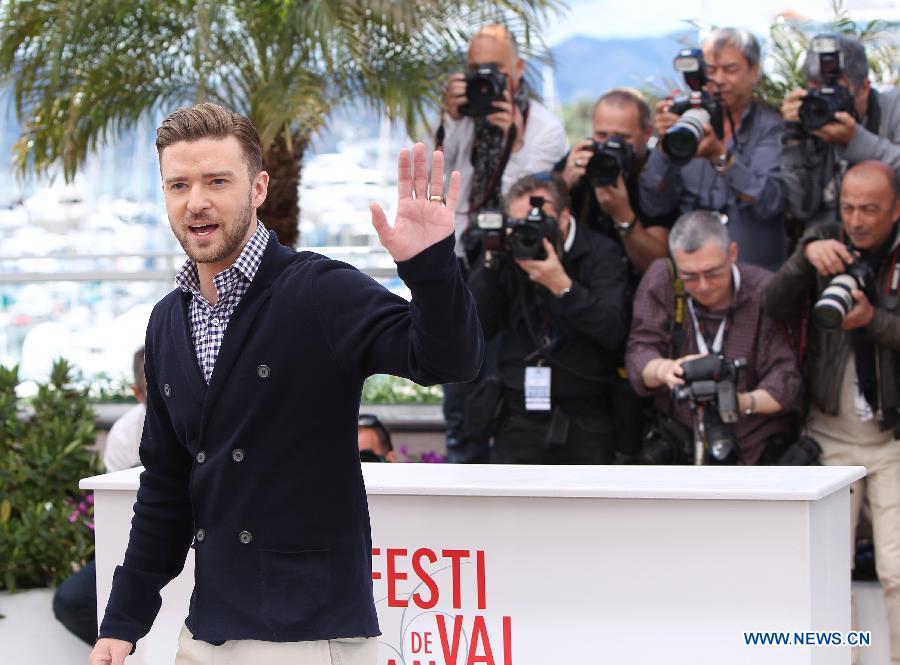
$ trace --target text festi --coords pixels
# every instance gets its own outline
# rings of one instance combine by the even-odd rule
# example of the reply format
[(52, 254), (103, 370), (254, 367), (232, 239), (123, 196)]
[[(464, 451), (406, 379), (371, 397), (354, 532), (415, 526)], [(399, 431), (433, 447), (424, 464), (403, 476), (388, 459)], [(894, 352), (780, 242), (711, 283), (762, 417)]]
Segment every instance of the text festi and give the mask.
[[(487, 610), (485, 552), (481, 550), (420, 548), (412, 551), (405, 548), (373, 548), (373, 581), (383, 580), (386, 585), (387, 608), (417, 608), (429, 613), (440, 604), (444, 610), (448, 601), (455, 614), (445, 611), (434, 611), (435, 631), (407, 631), (403, 625), (401, 639), (405, 636), (409, 650), (417, 659), (410, 663), (390, 657), (386, 665), (512, 665), (512, 624), (510, 616), (503, 616), (501, 634), (491, 634), (484, 615), (478, 613), (468, 616), (463, 613), (463, 566), (467, 567), (465, 574), (471, 575), (470, 566), (474, 565), (475, 596), (475, 606), (479, 612)], [(403, 597), (398, 590), (398, 583), (411, 586), (417, 590)], [(435, 658), (439, 656), (443, 657), (443, 663)]]

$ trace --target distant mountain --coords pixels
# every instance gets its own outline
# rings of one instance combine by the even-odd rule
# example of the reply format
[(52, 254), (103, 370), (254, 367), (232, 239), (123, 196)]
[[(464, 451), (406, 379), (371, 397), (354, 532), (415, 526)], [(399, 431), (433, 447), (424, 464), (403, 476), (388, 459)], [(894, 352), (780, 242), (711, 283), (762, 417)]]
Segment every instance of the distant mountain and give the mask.
[(678, 49), (685, 47), (683, 41), (696, 42), (696, 33), (687, 32), (659, 37), (620, 39), (616, 38), (595, 38), (579, 36), (571, 37), (551, 49), (554, 64), (555, 80), (560, 100), (563, 104), (583, 99), (595, 99), (604, 91), (614, 87), (627, 86), (641, 88), (646, 86), (648, 79), (652, 78), (660, 83), (663, 78), (677, 81), (677, 76), (672, 67), (672, 61)]

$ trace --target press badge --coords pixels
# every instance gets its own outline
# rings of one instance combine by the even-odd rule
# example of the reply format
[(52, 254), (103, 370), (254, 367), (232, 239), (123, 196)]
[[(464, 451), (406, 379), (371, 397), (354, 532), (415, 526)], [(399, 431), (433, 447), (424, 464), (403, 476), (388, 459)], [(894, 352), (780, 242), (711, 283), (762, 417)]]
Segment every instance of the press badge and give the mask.
[(550, 394), (551, 372), (551, 367), (526, 367), (525, 376), (525, 409), (531, 411), (547, 411), (551, 410)]

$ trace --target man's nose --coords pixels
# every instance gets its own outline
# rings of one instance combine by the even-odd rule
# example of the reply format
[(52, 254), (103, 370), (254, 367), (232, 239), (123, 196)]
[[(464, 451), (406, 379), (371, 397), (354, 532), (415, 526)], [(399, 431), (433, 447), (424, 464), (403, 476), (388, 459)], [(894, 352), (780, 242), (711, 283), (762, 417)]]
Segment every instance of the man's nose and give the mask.
[(197, 214), (209, 208), (209, 199), (203, 188), (197, 187), (192, 187), (189, 194), (187, 204), (188, 211), (193, 214)]

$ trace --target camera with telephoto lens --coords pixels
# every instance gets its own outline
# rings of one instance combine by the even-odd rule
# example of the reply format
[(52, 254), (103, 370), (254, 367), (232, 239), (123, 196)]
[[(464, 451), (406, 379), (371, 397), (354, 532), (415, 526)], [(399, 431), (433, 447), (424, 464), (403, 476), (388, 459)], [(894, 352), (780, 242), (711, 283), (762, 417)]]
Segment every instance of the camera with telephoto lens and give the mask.
[(717, 137), (721, 140), (724, 135), (724, 115), (722, 105), (717, 95), (711, 94), (704, 89), (708, 82), (702, 51), (698, 49), (682, 49), (674, 59), (674, 68), (682, 73), (690, 91), (687, 95), (676, 97), (669, 106), (669, 112), (679, 115), (679, 120), (662, 136), (662, 149), (675, 164), (682, 164), (688, 162), (695, 156), (699, 145), (704, 136), (704, 124), (710, 124)]
[(482, 211), (476, 215), (476, 225), (482, 237), (485, 250), (500, 253), (507, 252), (517, 259), (542, 260), (548, 258), (542, 242), (546, 238), (555, 246), (559, 237), (559, 227), (558, 220), (543, 211), (544, 197), (538, 196), (530, 196), (529, 203), (531, 207), (525, 219), (506, 218), (500, 211)]
[(503, 101), (508, 79), (505, 74), (501, 73), (495, 64), (486, 64), (477, 66), (465, 74), (467, 103), (460, 107), (459, 112), (464, 116), (482, 117), (498, 110), (492, 105), (496, 101)]
[(620, 174), (627, 174), (633, 166), (635, 155), (633, 147), (621, 136), (615, 135), (605, 141), (594, 141), (591, 147), (593, 154), (586, 167), (586, 176), (591, 186), (596, 187), (610, 186), (615, 184)]
[(856, 261), (846, 266), (846, 272), (833, 277), (814, 305), (812, 319), (820, 328), (835, 329), (841, 326), (846, 316), (855, 304), (851, 291), (855, 289), (865, 291), (867, 287), (874, 283), (876, 276), (873, 269), (866, 263), (862, 261)]
[(808, 88), (799, 110), (799, 119), (801, 127), (807, 131), (817, 130), (834, 121), (836, 112), (846, 112), (856, 117), (853, 95), (847, 87), (838, 83), (843, 73), (842, 64), (843, 57), (837, 36), (830, 34), (820, 34), (813, 38), (811, 45), (812, 54), (818, 58), (822, 86), (818, 89)]

